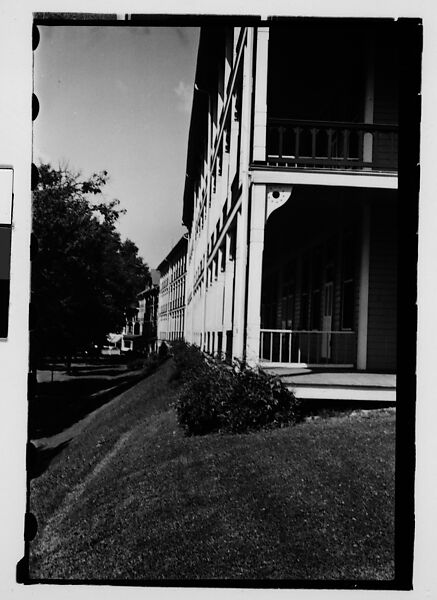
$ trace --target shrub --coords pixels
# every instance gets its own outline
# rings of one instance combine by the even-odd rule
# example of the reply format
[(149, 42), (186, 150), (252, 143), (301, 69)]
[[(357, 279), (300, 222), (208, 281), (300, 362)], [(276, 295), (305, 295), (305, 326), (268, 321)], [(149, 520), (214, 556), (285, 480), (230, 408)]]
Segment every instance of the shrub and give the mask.
[(233, 371), (227, 371), (219, 367), (210, 365), (205, 362), (197, 372), (192, 371), (190, 378), (186, 380), (176, 405), (178, 421), (188, 435), (201, 435), (226, 430), (227, 405), (233, 392)]
[(198, 348), (180, 343), (173, 348), (176, 367), (176, 376), (182, 380), (183, 384), (176, 408), (179, 423), (189, 435), (199, 435), (215, 432), (242, 433), (268, 427), (276, 427), (295, 423), (301, 419), (300, 405), (294, 396), (279, 379), (241, 364), (234, 364), (234, 368), (205, 356)]
[(174, 378), (186, 381), (190, 379), (193, 374), (195, 375), (205, 368), (211, 361), (202, 353), (198, 347), (186, 343), (186, 342), (178, 340), (172, 344), (172, 350), (176, 367)]
[(160, 360), (156, 353), (151, 353), (144, 361), (144, 368), (147, 374), (148, 375), (154, 373), (158, 367), (161, 361)]
[(300, 404), (293, 394), (284, 385), (280, 379), (262, 372), (244, 366), (235, 373), (233, 392), (226, 420), (226, 431), (238, 433), (269, 427), (277, 427), (291, 424), (301, 420), (301, 413)]
[(159, 347), (158, 352), (158, 356), (161, 362), (165, 361), (168, 357), (169, 353), (168, 347), (165, 341), (162, 341)]

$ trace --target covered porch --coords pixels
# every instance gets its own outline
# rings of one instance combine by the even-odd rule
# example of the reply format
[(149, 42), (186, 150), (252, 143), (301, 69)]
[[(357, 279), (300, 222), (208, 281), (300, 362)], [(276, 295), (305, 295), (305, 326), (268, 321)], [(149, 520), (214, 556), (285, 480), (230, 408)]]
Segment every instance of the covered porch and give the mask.
[(350, 370), (392, 373), (396, 372), (397, 234), (397, 205), (396, 190), (309, 185), (297, 185), (285, 193), (285, 201), (275, 206), (275, 191), (277, 187), (281, 201), (281, 186), (254, 186), (252, 192), (252, 223), (249, 250), (249, 275), (248, 279), (246, 361), (263, 367), (314, 368), (326, 371)]

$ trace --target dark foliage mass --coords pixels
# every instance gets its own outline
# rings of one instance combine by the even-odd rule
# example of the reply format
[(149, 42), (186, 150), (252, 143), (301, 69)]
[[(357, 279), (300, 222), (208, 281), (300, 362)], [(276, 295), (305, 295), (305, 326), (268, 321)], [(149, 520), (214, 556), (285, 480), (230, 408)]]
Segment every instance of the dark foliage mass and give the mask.
[(37, 310), (37, 325), (35, 350), (38, 356), (57, 355), (67, 356), (95, 345), (104, 343), (107, 333), (119, 330), (149, 275), (148, 267), (138, 255), (138, 247), (130, 240), (122, 241), (116, 226), (119, 217), (124, 211), (120, 209), (118, 200), (96, 202), (95, 198), (100, 198), (108, 177), (106, 170), (85, 180), (79, 174), (62, 167), (55, 169), (48, 164), (42, 164), (39, 168), (40, 179), (33, 197), (33, 231), (37, 239), (38, 251), (32, 265), (32, 280), (33, 302)]
[(301, 408), (300, 403), (278, 378), (250, 368), (243, 364), (237, 364), (232, 367), (221, 362), (207, 357), (197, 347), (180, 342), (172, 346), (177, 367), (177, 375), (183, 382), (182, 390), (176, 405), (178, 420), (188, 435), (200, 435), (215, 432), (240, 433), (271, 427), (278, 427), (295, 423), (301, 419)]

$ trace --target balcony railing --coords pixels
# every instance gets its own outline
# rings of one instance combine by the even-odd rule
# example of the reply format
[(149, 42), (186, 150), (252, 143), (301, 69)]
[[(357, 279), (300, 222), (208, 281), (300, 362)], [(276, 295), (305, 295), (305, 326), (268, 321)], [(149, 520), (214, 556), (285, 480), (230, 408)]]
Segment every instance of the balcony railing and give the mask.
[(267, 165), (295, 168), (346, 169), (381, 171), (397, 171), (398, 129), (396, 125), (337, 122), (311, 121), (270, 118), (267, 124)]
[(356, 333), (352, 331), (325, 331), (260, 329), (260, 360), (272, 363), (281, 363), (301, 365), (330, 365), (353, 366), (356, 362)]

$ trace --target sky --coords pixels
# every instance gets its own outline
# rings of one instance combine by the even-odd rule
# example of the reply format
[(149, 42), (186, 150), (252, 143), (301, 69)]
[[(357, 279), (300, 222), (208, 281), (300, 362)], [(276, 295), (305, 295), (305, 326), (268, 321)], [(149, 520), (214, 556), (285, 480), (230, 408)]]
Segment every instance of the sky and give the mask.
[(34, 54), (34, 91), (40, 102), (40, 112), (34, 123), (33, 140), (33, 163), (48, 162), (55, 167), (66, 162), (71, 170), (80, 171), (85, 178), (95, 172), (108, 171), (110, 179), (103, 191), (107, 200), (117, 198), (127, 213), (120, 218), (118, 228), (123, 238), (129, 237), (139, 247), (139, 253), (152, 269), (156, 267), (186, 230), (181, 224), (187, 145), (199, 32), (197, 28), (179, 27), (39, 26), (41, 40)]

